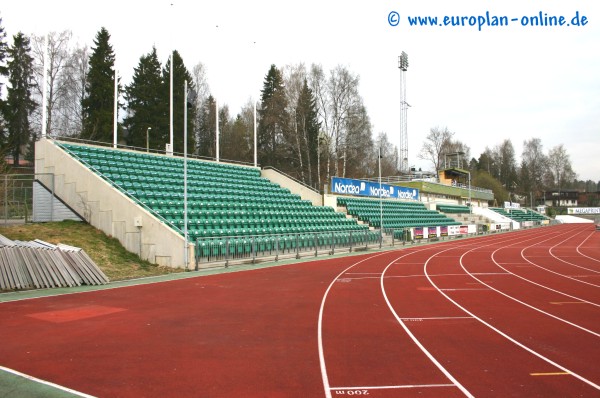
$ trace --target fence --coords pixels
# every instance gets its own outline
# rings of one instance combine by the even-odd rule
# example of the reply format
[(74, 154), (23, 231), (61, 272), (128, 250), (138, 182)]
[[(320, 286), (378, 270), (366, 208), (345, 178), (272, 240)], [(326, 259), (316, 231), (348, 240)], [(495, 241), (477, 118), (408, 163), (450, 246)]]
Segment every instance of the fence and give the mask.
[(1, 197), (0, 198), (0, 217), (2, 217), (5, 224), (17, 222), (27, 222), (31, 220), (33, 208), (33, 182), (36, 177), (32, 174), (6, 174), (1, 177), (0, 182)]
[[(255, 262), (261, 260), (272, 260), (277, 261), (284, 258), (300, 258), (306, 256), (317, 256), (321, 254), (332, 255), (336, 253), (364, 250), (371, 248), (392, 247), (396, 245), (405, 245), (409, 242), (414, 243), (457, 238), (465, 236), (468, 234), (448, 236), (430, 236), (426, 238), (414, 237), (412, 229), (385, 229), (383, 234), (378, 230), (348, 231), (334, 231), (307, 233), (300, 233), (281, 235), (261, 235), (241, 237), (200, 238), (196, 240), (195, 255), (195, 261), (196, 271), (203, 264), (219, 265), (224, 263), (226, 267), (233, 263)], [(478, 230), (475, 234), (480, 234), (485, 232)]]
[(334, 254), (339, 250), (350, 251), (364, 249), (374, 245), (380, 246), (381, 236), (380, 231), (365, 230), (361, 231), (334, 231), (307, 233), (300, 233), (280, 235), (259, 235), (243, 237), (201, 238), (196, 241), (195, 258), (197, 270), (201, 263), (215, 263), (224, 262), (227, 267), (230, 262), (239, 261), (243, 262), (248, 261), (254, 262), (260, 259), (271, 258), (276, 261), (282, 258), (298, 258), (309, 255)]

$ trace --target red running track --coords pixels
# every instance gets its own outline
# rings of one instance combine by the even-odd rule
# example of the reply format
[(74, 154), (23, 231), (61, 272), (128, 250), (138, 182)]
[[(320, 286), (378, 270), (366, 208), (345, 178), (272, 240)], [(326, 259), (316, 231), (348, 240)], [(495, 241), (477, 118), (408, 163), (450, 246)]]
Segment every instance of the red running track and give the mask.
[(600, 396), (600, 267), (600, 234), (588, 225), (564, 225), (362, 255), (116, 289), (11, 302), (0, 303), (0, 365), (87, 394), (104, 397), (322, 397), (367, 395), (375, 397), (534, 396), (547, 397)]

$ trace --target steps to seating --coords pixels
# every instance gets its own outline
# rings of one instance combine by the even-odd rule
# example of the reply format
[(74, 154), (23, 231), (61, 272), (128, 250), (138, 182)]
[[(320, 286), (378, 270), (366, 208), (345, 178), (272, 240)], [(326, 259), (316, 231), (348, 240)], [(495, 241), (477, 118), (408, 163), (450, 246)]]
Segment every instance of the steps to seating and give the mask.
[(541, 214), (529, 209), (524, 208), (514, 209), (507, 210), (503, 208), (491, 208), (489, 209), (512, 220), (520, 223), (529, 221), (538, 222), (549, 220), (549, 218)]
[(417, 227), (442, 226), (461, 225), (461, 223), (438, 212), (433, 210), (429, 210), (420, 202), (407, 202), (396, 200), (377, 200), (347, 197), (337, 197), (337, 205), (345, 207), (348, 213), (374, 227), (380, 228), (382, 220), (384, 229), (390, 229), (401, 230), (406, 228)]
[[(235, 237), (241, 241), (233, 241), (229, 250), (245, 251), (248, 245), (243, 242), (257, 236), (283, 236), (297, 234), (312, 234), (334, 231), (343, 239), (352, 232), (358, 241), (365, 234), (380, 234), (369, 230), (368, 225), (362, 225), (329, 207), (316, 206), (265, 178), (261, 177), (260, 170), (255, 168), (193, 159), (187, 159), (187, 227), (189, 240)], [(137, 152), (64, 143), (57, 143), (66, 151), (119, 190), (137, 202), (181, 234), (184, 229), (184, 160), (180, 158)]]

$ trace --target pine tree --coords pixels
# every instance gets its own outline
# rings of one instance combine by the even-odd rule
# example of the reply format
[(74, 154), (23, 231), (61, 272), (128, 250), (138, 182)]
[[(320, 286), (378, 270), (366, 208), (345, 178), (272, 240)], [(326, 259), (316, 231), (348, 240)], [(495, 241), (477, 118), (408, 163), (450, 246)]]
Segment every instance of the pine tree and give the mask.
[(114, 69), (115, 57), (112, 47), (109, 42), (111, 36), (103, 26), (96, 36), (89, 62), (89, 70), (87, 75), (85, 91), (86, 97), (82, 100), (83, 116), (83, 130), (80, 137), (91, 140), (105, 142), (112, 142), (113, 129), (114, 95), (114, 85), (115, 73)]
[(15, 165), (19, 164), (20, 154), (30, 142), (32, 135), (29, 118), (36, 106), (32, 98), (33, 80), (33, 59), (31, 55), (30, 40), (23, 33), (19, 32), (14, 38), (13, 46), (8, 51), (8, 55), (10, 59), (8, 63), (9, 83), (10, 86), (7, 91), (7, 100), (4, 109), (4, 114), (8, 129), (8, 137), (7, 148), (12, 154)]
[[(147, 133), (149, 137), (148, 146), (153, 149), (164, 150), (164, 135), (169, 129), (168, 123), (169, 119), (168, 112), (168, 96), (166, 100), (163, 91), (163, 78), (161, 72), (161, 66), (156, 53), (156, 47), (150, 53), (141, 57), (138, 65), (134, 70), (133, 80), (131, 84), (125, 87), (125, 96), (128, 106), (128, 114), (123, 123), (128, 131), (127, 144), (136, 147), (146, 147)], [(161, 140), (157, 138), (160, 134)]]
[(305, 160), (306, 173), (302, 175), (308, 175), (306, 182), (312, 187), (317, 180), (316, 174), (317, 170), (318, 137), (320, 126), (316, 105), (316, 100), (312, 91), (308, 86), (307, 80), (305, 78), (303, 87), (299, 97), (296, 109), (296, 120), (298, 128), (298, 132), (301, 136), (303, 144), (303, 151), (302, 155)]
[[(173, 151), (177, 153), (183, 153), (183, 149), (184, 91), (184, 83), (186, 79), (188, 83), (188, 92), (194, 89), (192, 76), (187, 69), (179, 53), (175, 50), (172, 54), (173, 64)], [(190, 103), (188, 98), (187, 110), (188, 128), (187, 126), (188, 138), (188, 151), (196, 146), (193, 131), (193, 121), (195, 118), (195, 107)], [(163, 94), (166, 98), (167, 105), (169, 101), (170, 79), (170, 68), (171, 56), (163, 69)], [(165, 144), (169, 142), (169, 132), (168, 128), (163, 138)]]
[(287, 104), (282, 75), (275, 65), (271, 66), (264, 81), (261, 99), (260, 120), (258, 127), (258, 150), (259, 162), (263, 165), (268, 165), (281, 168), (284, 164), (288, 166), (283, 168), (288, 169), (295, 165), (289, 165), (288, 146), (286, 141), (286, 137), (289, 129), (289, 116), (286, 110)]
[(3, 84), (3, 78), (8, 76), (8, 70), (5, 62), (7, 56), (8, 50), (8, 46), (6, 42), (6, 33), (2, 24), (2, 20), (0, 17), (0, 145), (3, 145), (5, 140), (5, 128), (6, 128), (4, 116), (4, 112), (5, 102), (3, 98), (2, 90)]
[[(194, 84), (190, 73), (185, 66), (181, 57), (177, 51), (173, 51), (173, 148), (173, 152), (179, 153), (183, 153), (183, 124), (184, 112), (183, 108), (184, 92), (184, 83), (187, 79), (188, 92), (194, 91)], [(188, 96), (187, 112), (188, 124), (187, 128), (188, 134), (188, 151), (191, 152), (196, 145), (196, 140), (193, 133), (193, 121), (196, 116), (195, 106), (191, 104)], [(163, 96), (166, 100), (165, 104), (169, 104), (169, 87), (170, 83), (169, 75), (171, 67), (171, 59), (169, 58), (163, 70)], [(169, 128), (163, 137), (165, 144), (169, 142)], [(169, 116), (167, 112), (167, 120), (169, 120)]]

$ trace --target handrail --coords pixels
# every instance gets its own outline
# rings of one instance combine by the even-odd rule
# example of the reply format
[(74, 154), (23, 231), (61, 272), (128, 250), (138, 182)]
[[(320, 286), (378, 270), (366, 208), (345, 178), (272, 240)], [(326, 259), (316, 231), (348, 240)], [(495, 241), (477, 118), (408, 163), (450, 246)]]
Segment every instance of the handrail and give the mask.
[[(74, 137), (64, 136), (56, 136), (48, 139), (56, 141), (72, 142), (80, 144), (95, 145), (109, 148), (113, 148), (113, 144), (104, 142), (83, 139)], [(144, 147), (139, 147), (120, 144), (117, 144), (117, 149), (123, 149), (137, 152), (163, 155), (167, 154), (166, 150), (147, 149)], [(254, 167), (253, 163), (228, 159), (220, 159), (220, 162), (249, 167)], [(202, 156), (187, 153), (187, 157), (191, 159), (210, 161), (216, 162), (216, 158), (212, 157)], [(173, 156), (184, 157), (184, 153), (177, 152), (173, 152)]]
[(84, 164), (87, 168), (93, 171), (102, 178), (115, 188), (125, 196), (130, 199), (143, 208), (160, 221), (168, 225), (177, 232), (178, 232), (184, 236), (184, 232), (150, 207), (141, 201), (136, 197), (130, 194), (118, 184), (95, 167), (77, 155), (69, 152), (69, 156), (70, 155), (77, 159), (80, 163)]
[(272, 166), (266, 166), (261, 168), (264, 170), (273, 170), (281, 174), (297, 183), (314, 192), (318, 194), (321, 194), (318, 190), (303, 182), (283, 172)]
[[(382, 177), (382, 182), (392, 183), (393, 182), (404, 182), (423, 181), (432, 184), (438, 185), (443, 187), (447, 187), (458, 188), (479, 192), (486, 193), (492, 193), (494, 192), (490, 189), (473, 186), (469, 188), (468, 184), (458, 183), (455, 185), (448, 185), (440, 183), (437, 180), (433, 181), (429, 179), (419, 178), (412, 178), (409, 176), (390, 176), (386, 177)], [(377, 182), (379, 180), (376, 178), (364, 178), (365, 181)]]

